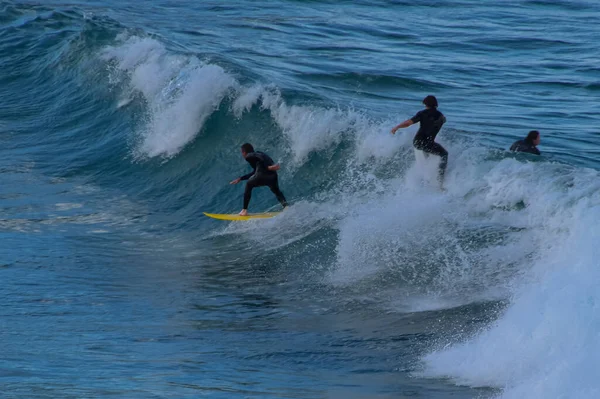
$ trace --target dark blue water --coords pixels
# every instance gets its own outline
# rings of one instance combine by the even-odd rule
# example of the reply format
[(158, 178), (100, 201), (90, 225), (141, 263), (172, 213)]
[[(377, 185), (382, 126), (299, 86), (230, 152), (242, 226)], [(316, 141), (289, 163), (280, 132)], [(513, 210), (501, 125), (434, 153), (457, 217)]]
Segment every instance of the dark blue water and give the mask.
[[(351, 2), (270, 0), (232, 3), (185, 1), (50, 1), (39, 3), (0, 1), (0, 300), (0, 385), (3, 398), (194, 398), (198, 397), (355, 398), (451, 397), (584, 398), (599, 396), (598, 370), (600, 194), (600, 67), (600, 5), (593, 1), (376, 1)], [(201, 212), (239, 212), (243, 188), (227, 182), (250, 170), (238, 152), (242, 142), (250, 142), (282, 164), (279, 182), (293, 206), (274, 219), (231, 224), (205, 218)], [(390, 136), (390, 128), (418, 112), (423, 96), (435, 93), (448, 120), (438, 139), (450, 152), (446, 193), (436, 190), (436, 160), (411, 149), (415, 126)], [(506, 149), (533, 128), (541, 131), (541, 158), (510, 154)], [(250, 211), (278, 210), (270, 191), (256, 189)]]

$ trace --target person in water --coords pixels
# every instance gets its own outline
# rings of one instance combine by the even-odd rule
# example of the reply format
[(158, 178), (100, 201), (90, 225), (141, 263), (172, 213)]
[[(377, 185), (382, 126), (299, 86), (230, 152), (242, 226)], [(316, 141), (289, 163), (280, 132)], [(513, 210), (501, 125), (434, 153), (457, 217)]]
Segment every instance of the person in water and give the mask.
[(437, 155), (441, 157), (438, 178), (442, 185), (448, 160), (448, 152), (439, 144), (434, 141), (436, 137), (446, 120), (445, 116), (437, 109), (438, 105), (436, 97), (432, 95), (428, 95), (423, 101), (426, 109), (419, 111), (416, 115), (396, 126), (390, 131), (394, 135), (398, 129), (408, 127), (416, 123), (420, 123), (420, 127), (413, 140), (413, 144), (415, 148), (429, 154)]
[(530, 154), (540, 155), (540, 151), (537, 147), (540, 143), (541, 140), (539, 131), (535, 130), (530, 131), (525, 139), (516, 141), (510, 148), (510, 151), (532, 153)]
[(243, 180), (247, 180), (244, 196), (243, 210), (238, 214), (241, 216), (246, 216), (248, 207), (251, 197), (252, 190), (256, 187), (264, 186), (268, 186), (275, 195), (284, 208), (288, 205), (286, 200), (278, 185), (278, 176), (277, 172), (280, 168), (279, 164), (275, 164), (273, 160), (266, 154), (259, 151), (255, 151), (251, 144), (246, 143), (241, 146), (241, 152), (246, 161), (252, 166), (253, 171), (230, 182), (230, 184), (236, 184)]

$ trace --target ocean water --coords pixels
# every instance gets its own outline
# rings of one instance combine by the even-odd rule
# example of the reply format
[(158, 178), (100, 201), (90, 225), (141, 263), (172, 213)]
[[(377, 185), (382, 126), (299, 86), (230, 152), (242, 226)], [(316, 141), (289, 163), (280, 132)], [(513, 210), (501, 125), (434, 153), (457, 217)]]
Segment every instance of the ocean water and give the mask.
[[(594, 0), (456, 0), (384, 0), (341, 2), (328, 0), (200, 1), (1, 1), (0, 6), (0, 382), (1, 398), (592, 398), (600, 396), (600, 246), (600, 42), (600, 4)], [(293, 206), (274, 219), (233, 224), (207, 219), (201, 212), (238, 212), (244, 187), (227, 183), (250, 170), (238, 150), (249, 141), (281, 163), (280, 184)], [(437, 140), (450, 151), (446, 192), (435, 189), (436, 161), (412, 149), (415, 126), (390, 136), (390, 128), (420, 111), (423, 96), (435, 94), (448, 121)], [(534, 128), (542, 132), (541, 157), (508, 153), (508, 146)], [(256, 189), (250, 211), (278, 210), (277, 203), (268, 189)]]

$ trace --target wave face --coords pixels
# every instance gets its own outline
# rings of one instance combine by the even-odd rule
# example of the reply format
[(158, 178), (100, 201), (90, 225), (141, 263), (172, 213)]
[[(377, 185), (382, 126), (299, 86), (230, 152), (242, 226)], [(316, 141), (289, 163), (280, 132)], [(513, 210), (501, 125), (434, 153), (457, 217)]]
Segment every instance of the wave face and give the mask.
[[(234, 7), (210, 2), (183, 2), (167, 5), (152, 1), (134, 6), (108, 1), (66, 5), (51, 1), (43, 6), (0, 2), (0, 97), (1, 186), (4, 215), (0, 272), (7, 282), (2, 318), (10, 321), (12, 330), (0, 333), (9, 394), (42, 389), (52, 398), (60, 392), (75, 396), (142, 395), (193, 397), (200, 390), (243, 396), (287, 396), (291, 389), (300, 397), (386, 397), (390, 392), (431, 397), (598, 397), (598, 274), (600, 202), (597, 59), (598, 5), (582, 1), (514, 1), (500, 7), (467, 0), (449, 6), (438, 2), (379, 1), (342, 5), (324, 1), (245, 2)], [(250, 170), (238, 150), (247, 141), (282, 164), (279, 184), (293, 205), (275, 219), (227, 224), (205, 218), (201, 212), (239, 212), (244, 188), (227, 183)], [(436, 187), (437, 160), (412, 149), (415, 126), (390, 136), (390, 128), (418, 111), (423, 95), (435, 93), (448, 120), (438, 140), (451, 154), (444, 193)], [(533, 127), (542, 131), (542, 158), (511, 154), (504, 150)], [(278, 204), (268, 190), (256, 189), (250, 211), (278, 210)], [(76, 369), (82, 377), (71, 383), (64, 377)], [(118, 384), (96, 380), (99, 372)], [(348, 376), (360, 382), (348, 388)], [(400, 27), (396, 15), (407, 16)], [(422, 28), (423, 14), (431, 26)], [(283, 378), (269, 382), (272, 373)]]

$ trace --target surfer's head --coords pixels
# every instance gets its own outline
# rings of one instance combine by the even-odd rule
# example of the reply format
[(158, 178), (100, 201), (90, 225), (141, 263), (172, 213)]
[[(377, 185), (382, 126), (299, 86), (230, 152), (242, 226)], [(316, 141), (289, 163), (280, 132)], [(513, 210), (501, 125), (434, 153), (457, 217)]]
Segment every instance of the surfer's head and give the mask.
[(241, 147), (241, 152), (243, 157), (245, 158), (247, 155), (248, 154), (254, 152), (254, 150), (253, 146), (249, 143), (244, 143)]
[(428, 96), (424, 98), (423, 103), (427, 108), (436, 108), (438, 107), (438, 103), (436, 97), (432, 95), (428, 95)]
[(536, 146), (539, 145), (541, 140), (539, 131), (535, 130), (533, 130), (529, 132), (525, 140), (525, 141), (530, 143)]

